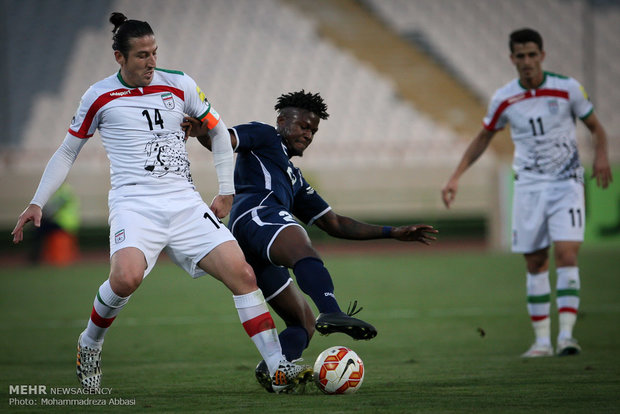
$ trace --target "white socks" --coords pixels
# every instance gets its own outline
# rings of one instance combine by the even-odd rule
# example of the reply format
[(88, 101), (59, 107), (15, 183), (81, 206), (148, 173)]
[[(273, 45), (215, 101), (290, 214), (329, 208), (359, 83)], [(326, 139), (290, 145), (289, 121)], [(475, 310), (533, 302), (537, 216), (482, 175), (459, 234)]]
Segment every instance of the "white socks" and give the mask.
[[(550, 345), (550, 308), (551, 290), (549, 280), (549, 271), (536, 274), (527, 273), (527, 306), (534, 330), (537, 343)], [(579, 297), (580, 283), (578, 267), (558, 267), (557, 272), (557, 280), (556, 299), (559, 316), (559, 329), (558, 340), (562, 340), (572, 338), (573, 329), (576, 322), (579, 305)]]
[(559, 315), (559, 332), (558, 339), (567, 339), (572, 337), (573, 328), (576, 322), (580, 300), (579, 296), (580, 288), (580, 284), (579, 271), (578, 267), (561, 267), (557, 269), (557, 304)]
[(275, 324), (268, 309), (261, 290), (259, 290), (243, 295), (232, 295), (241, 321), (245, 330), (255, 344), (266, 363), (271, 376), (277, 370), (280, 361), (284, 359)]
[(96, 348), (101, 348), (104, 340), (104, 336), (107, 330), (123, 307), (126, 305), (130, 297), (121, 297), (115, 294), (111, 288), (109, 278), (101, 285), (95, 298), (91, 315), (87, 327), (82, 336), (81, 340), (83, 345)]
[(527, 273), (526, 285), (527, 291), (527, 308), (531, 319), (535, 334), (537, 343), (541, 344), (550, 345), (550, 321), (549, 317), (550, 309), (550, 296), (551, 290), (549, 280), (549, 271), (536, 274)]

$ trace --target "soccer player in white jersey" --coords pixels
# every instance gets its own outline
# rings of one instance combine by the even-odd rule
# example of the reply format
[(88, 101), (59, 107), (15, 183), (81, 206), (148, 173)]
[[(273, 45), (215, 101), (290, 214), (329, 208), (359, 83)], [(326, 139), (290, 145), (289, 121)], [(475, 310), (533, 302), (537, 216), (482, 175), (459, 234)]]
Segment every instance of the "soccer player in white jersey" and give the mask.
[[(119, 72), (91, 86), (84, 95), (63, 142), (48, 163), (33, 199), (21, 215), (12, 233), (14, 244), (23, 240), (23, 226), (30, 221), (39, 227), (44, 205), (63, 182), (82, 147), (98, 128), (110, 162), (111, 188), (109, 195), (109, 209), (111, 270), (108, 278), (98, 290), (87, 326), (78, 338), (77, 375), (83, 387), (94, 390), (100, 387), (101, 374), (100, 359), (105, 334), (117, 315), (153, 267), (161, 251), (165, 249), (173, 261), (194, 277), (208, 273), (225, 284), (233, 294), (234, 303), (245, 329), (268, 364), (277, 392), (288, 390), (311, 377), (311, 367), (289, 363), (283, 356), (275, 326), (253, 272), (232, 234), (219, 220), (230, 212), (234, 192), (233, 175), (233, 155), (227, 128), (192, 79), (181, 72), (156, 69), (157, 47), (153, 31), (147, 22), (128, 20), (122, 13), (113, 13), (110, 20), (114, 27), (114, 56), (120, 67)], [(219, 183), (219, 193), (208, 207), (193, 186), (181, 123), (185, 114), (195, 116), (217, 133), (213, 141), (214, 162)]]
[(542, 38), (539, 33), (531, 29), (521, 29), (511, 33), (509, 43), (511, 60), (517, 69), (518, 77), (496, 91), (491, 101), (481, 130), (471, 143), (442, 191), (443, 202), (449, 208), (457, 193), (459, 178), (482, 154), (497, 131), (510, 124), (512, 138), (515, 145), (513, 167), (515, 173), (512, 226), (512, 251), (524, 254), (527, 270), (526, 282), (527, 307), (535, 333), (535, 342), (521, 357), (540, 357), (553, 355), (550, 333), (550, 313), (549, 248), (553, 242), (557, 278), (556, 298), (559, 315), (559, 334), (557, 340), (556, 354), (561, 356), (578, 354), (581, 350), (573, 335), (579, 304), (580, 278), (577, 258), (579, 249), (584, 237), (585, 213), (583, 168), (580, 162), (577, 146), (575, 121), (578, 117), (591, 132), (594, 144), (594, 159), (592, 176), (600, 187), (606, 188), (612, 179), (608, 158), (606, 133), (593, 111), (593, 107), (584, 89), (575, 79), (543, 71), (542, 64), (545, 57)]

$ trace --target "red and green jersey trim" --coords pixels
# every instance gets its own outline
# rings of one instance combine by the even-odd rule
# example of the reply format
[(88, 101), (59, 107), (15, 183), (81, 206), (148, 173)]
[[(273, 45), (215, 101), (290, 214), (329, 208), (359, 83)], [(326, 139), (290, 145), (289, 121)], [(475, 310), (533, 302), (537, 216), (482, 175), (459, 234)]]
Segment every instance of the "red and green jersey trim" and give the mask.
[(535, 89), (526, 91), (508, 98), (501, 102), (494, 114), (491, 120), (488, 124), (483, 124), (484, 128), (490, 131), (494, 131), (497, 130), (496, 126), (497, 122), (504, 111), (510, 106), (523, 101), (530, 99), (544, 97), (555, 97), (568, 100), (570, 97), (568, 91), (556, 89)]
[(78, 138), (84, 139), (92, 137), (93, 134), (88, 133), (93, 120), (98, 111), (107, 104), (115, 100), (120, 98), (140, 96), (155, 94), (165, 92), (171, 92), (182, 100), (185, 98), (183, 90), (165, 85), (156, 85), (152, 86), (147, 86), (140, 88), (123, 89), (123, 88), (110, 91), (101, 95), (91, 104), (83, 121), (77, 132), (69, 128), (68, 132), (72, 135)]

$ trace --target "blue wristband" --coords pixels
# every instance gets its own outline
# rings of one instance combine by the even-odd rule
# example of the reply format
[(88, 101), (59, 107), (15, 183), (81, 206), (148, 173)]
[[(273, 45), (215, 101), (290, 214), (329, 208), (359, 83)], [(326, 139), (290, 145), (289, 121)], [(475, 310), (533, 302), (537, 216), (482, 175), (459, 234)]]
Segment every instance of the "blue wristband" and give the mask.
[(383, 238), (390, 238), (391, 236), (391, 234), (392, 226), (383, 226), (382, 230), (382, 234)]

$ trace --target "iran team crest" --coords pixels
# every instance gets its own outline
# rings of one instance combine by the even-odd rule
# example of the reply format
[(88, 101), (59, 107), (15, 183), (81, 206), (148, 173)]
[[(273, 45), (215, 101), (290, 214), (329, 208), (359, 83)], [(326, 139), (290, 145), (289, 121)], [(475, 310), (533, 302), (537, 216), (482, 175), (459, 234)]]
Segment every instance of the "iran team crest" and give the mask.
[(557, 100), (555, 99), (553, 99), (548, 101), (548, 106), (550, 114), (555, 115), (559, 112), (559, 104)]
[(123, 229), (115, 233), (114, 238), (115, 236), (115, 242), (116, 244), (121, 243), (125, 240), (125, 230)]
[(171, 109), (169, 110), (174, 109), (175, 105), (172, 93), (168, 92), (161, 95), (162, 100), (166, 108)]

